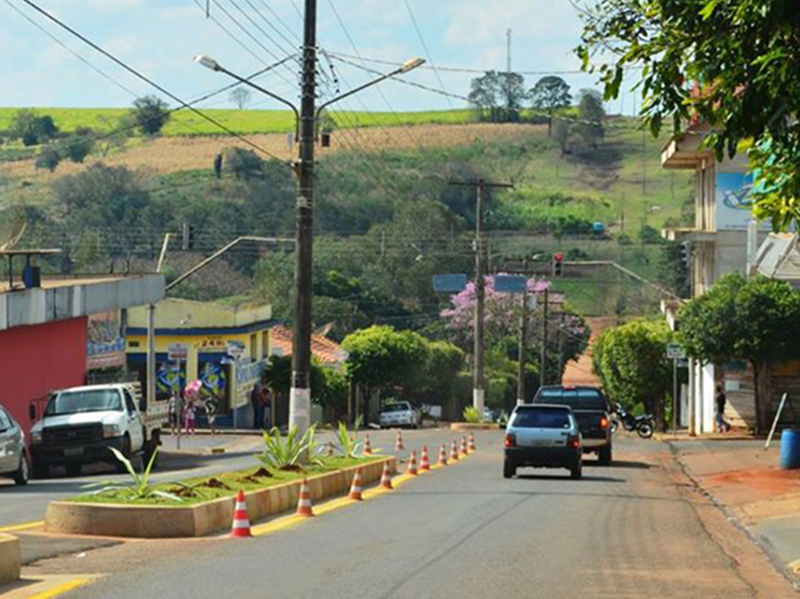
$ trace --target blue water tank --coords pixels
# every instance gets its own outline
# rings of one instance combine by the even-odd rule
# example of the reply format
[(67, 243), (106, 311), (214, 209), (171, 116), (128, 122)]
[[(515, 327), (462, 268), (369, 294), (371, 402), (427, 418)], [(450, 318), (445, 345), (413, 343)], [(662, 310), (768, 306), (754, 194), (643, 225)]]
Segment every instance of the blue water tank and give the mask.
[(602, 233), (605, 231), (605, 227), (603, 223), (599, 221), (598, 221), (594, 223), (593, 228), (595, 233)]
[(787, 429), (782, 431), (780, 448), (779, 465), (781, 469), (796, 469), (800, 468), (800, 429)]

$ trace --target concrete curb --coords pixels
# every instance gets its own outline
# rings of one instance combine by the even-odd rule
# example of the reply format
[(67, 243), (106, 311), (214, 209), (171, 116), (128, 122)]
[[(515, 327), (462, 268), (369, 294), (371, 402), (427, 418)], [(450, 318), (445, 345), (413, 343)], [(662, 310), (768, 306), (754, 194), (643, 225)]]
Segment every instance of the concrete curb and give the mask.
[(724, 503), (717, 498), (711, 491), (707, 490), (693, 474), (684, 460), (680, 448), (676, 446), (674, 441), (663, 441), (669, 446), (675, 460), (681, 471), (691, 482), (695, 489), (722, 513), (726, 518), (766, 555), (767, 559), (773, 566), (796, 590), (800, 590), (800, 585), (792, 570), (790, 565), (785, 563), (781, 557), (773, 550), (768, 541), (749, 527)]
[(477, 431), (496, 430), (500, 430), (500, 425), (496, 423), (451, 423), (450, 428), (455, 431)]
[[(138, 538), (175, 538), (200, 537), (229, 528), (233, 518), (235, 497), (227, 497), (187, 507), (140, 506), (78, 503), (62, 501), (52, 502), (48, 505), (45, 518), (45, 528), (46, 532)], [(291, 482), (249, 493), (246, 497), (249, 517), (252, 521), (293, 509), (297, 502), (301, 480)], [(344, 493), (348, 491), (357, 466), (308, 478), (312, 498), (316, 501)], [(363, 485), (379, 480), (386, 462), (394, 468), (396, 458), (389, 456), (361, 466)]]
[(11, 583), (16, 581), (20, 578), (21, 566), (21, 552), (18, 538), (10, 535), (0, 533), (0, 585)]

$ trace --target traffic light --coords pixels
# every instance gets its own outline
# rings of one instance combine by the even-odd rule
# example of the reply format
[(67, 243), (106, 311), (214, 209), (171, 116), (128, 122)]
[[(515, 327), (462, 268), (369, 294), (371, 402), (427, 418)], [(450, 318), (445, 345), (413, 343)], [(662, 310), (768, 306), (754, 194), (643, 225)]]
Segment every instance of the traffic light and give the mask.
[(685, 242), (681, 244), (680, 258), (682, 262), (688, 271), (692, 270), (691, 269), (692, 261), (692, 251), (690, 242)]
[(555, 254), (553, 257), (553, 276), (559, 277), (563, 276), (563, 268), (564, 254)]
[(183, 251), (188, 251), (194, 249), (194, 228), (191, 224), (184, 222), (182, 230), (182, 247)]

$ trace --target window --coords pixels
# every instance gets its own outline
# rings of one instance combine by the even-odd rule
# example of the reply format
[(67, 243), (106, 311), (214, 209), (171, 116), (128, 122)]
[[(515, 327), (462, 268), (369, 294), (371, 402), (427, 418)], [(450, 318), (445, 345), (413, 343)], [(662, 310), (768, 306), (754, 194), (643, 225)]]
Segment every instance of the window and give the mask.
[(126, 388), (123, 392), (128, 413), (131, 415), (135, 415), (137, 411), (136, 412), (135, 404), (131, 395)]
[(258, 337), (255, 333), (250, 335), (250, 356), (253, 361), (256, 361), (258, 356), (257, 345)]
[(261, 335), (262, 340), (261, 349), (261, 358), (266, 360), (269, 347), (269, 331), (264, 331)]
[(569, 429), (571, 424), (568, 410), (556, 408), (530, 408), (528, 409), (518, 409), (513, 421), (512, 426), (518, 428), (536, 428)]
[(13, 428), (10, 420), (3, 409), (0, 407), (0, 431), (6, 431)]
[(555, 388), (545, 388), (540, 391), (536, 397), (535, 403), (566, 405), (576, 409), (599, 410), (606, 410), (607, 406), (605, 398), (599, 390), (588, 388), (571, 389)]
[(101, 411), (119, 411), (123, 410), (121, 399), (117, 389), (94, 389), (59, 393), (50, 399), (45, 410), (44, 416), (52, 416)]

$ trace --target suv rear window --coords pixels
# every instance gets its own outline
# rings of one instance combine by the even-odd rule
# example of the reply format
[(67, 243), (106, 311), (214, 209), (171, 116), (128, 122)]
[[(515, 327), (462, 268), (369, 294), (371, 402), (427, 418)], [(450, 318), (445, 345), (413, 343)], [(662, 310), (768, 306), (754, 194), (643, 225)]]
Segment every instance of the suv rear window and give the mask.
[(566, 409), (552, 408), (528, 408), (526, 409), (518, 409), (513, 421), (512, 426), (518, 428), (554, 428), (561, 429), (570, 427), (569, 413)]
[(547, 403), (552, 404), (567, 405), (574, 409), (598, 410), (605, 411), (608, 407), (605, 399), (599, 390), (586, 388), (587, 389), (572, 389), (552, 388), (550, 389), (541, 389), (535, 398), (535, 403)]

